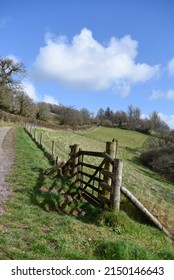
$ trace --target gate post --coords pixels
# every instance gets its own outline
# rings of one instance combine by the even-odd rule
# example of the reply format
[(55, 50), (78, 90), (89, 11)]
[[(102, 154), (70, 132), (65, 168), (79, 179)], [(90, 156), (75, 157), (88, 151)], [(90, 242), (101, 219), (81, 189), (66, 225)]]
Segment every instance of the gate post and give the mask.
[(75, 144), (71, 146), (70, 145), (71, 151), (71, 176), (73, 180), (73, 181), (77, 181), (78, 177), (78, 159), (77, 154), (79, 151), (79, 146), (80, 148), (79, 144)]
[[(117, 142), (115, 141), (111, 141), (113, 142), (106, 142), (106, 151), (105, 151), (108, 155), (114, 159), (116, 158), (117, 146)], [(112, 172), (113, 170), (113, 165), (107, 161), (105, 164), (104, 169), (107, 171)], [(105, 183), (109, 186), (111, 186), (111, 179), (106, 175), (104, 175), (104, 183)], [(110, 194), (110, 192), (109, 192), (104, 189), (102, 191), (102, 195), (109, 198)]]
[(112, 191), (110, 199), (111, 199), (111, 206), (113, 210), (118, 211), (120, 210), (120, 190), (122, 183), (122, 175), (123, 165), (123, 161), (119, 159), (115, 159), (114, 162), (113, 168), (113, 172), (112, 187)]
[(83, 173), (82, 175), (83, 169), (83, 163), (84, 155), (82, 154), (82, 150), (83, 149), (79, 148), (80, 156), (79, 154), (78, 161), (78, 165), (79, 165), (78, 169), (80, 176), (79, 174), (77, 179), (80, 181), (80, 186), (82, 189), (84, 185), (82, 181), (83, 181)]

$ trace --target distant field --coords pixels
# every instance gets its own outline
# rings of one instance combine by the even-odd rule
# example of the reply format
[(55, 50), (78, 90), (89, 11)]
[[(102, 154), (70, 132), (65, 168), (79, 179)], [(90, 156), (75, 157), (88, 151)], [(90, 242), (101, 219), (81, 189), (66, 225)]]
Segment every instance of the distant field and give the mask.
[(145, 206), (169, 228), (172, 228), (172, 232), (174, 229), (174, 186), (163, 179), (157, 174), (141, 165), (139, 161), (139, 156), (142, 150), (144, 141), (149, 137), (139, 132), (117, 129), (100, 127), (91, 129), (92, 130), (74, 132), (70, 130), (66, 131), (61, 130), (57, 131), (53, 130), (37, 128), (36, 131), (36, 135), (39, 139), (41, 132), (43, 141), (48, 150), (51, 151), (51, 140), (55, 140), (55, 154), (59, 156), (62, 160), (68, 160), (70, 150), (69, 146), (73, 144), (79, 144), (83, 150), (98, 151), (105, 151), (105, 147), (106, 141), (110, 141), (114, 138), (118, 140), (118, 157), (123, 159), (124, 168), (123, 169), (123, 185), (127, 187), (131, 192), (137, 196)]

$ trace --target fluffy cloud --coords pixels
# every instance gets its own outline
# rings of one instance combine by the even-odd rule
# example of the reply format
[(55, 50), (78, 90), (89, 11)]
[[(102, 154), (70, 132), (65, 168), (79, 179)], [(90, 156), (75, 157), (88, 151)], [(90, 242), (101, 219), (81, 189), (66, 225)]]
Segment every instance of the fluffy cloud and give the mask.
[(174, 58), (172, 58), (168, 63), (168, 71), (170, 75), (174, 75)]
[(169, 129), (174, 129), (174, 115), (168, 115), (161, 113), (159, 113), (160, 118), (171, 128)]
[(174, 90), (170, 90), (172, 89), (168, 90), (167, 92), (162, 92), (157, 90), (153, 90), (152, 93), (152, 94), (149, 98), (149, 100), (166, 99), (169, 100), (174, 100)]
[(22, 82), (22, 85), (23, 89), (30, 98), (35, 101), (38, 101), (38, 98), (36, 90), (33, 84), (30, 80), (26, 79), (25, 78)]
[(174, 90), (168, 90), (166, 96), (166, 98), (170, 100), (174, 100)]
[(159, 65), (151, 66), (145, 63), (136, 63), (137, 49), (138, 45), (137, 41), (133, 40), (129, 35), (123, 37), (119, 39), (114, 37), (106, 44), (101, 44), (94, 39), (90, 30), (83, 28), (81, 33), (73, 37), (72, 42), (69, 43), (66, 37), (61, 36), (57, 38), (48, 34), (45, 36), (46, 45), (40, 49), (40, 51), (35, 61), (34, 65), (41, 78), (48, 79), (54, 79), (70, 87), (93, 90), (102, 90), (112, 88), (117, 93), (123, 96), (128, 95), (132, 84), (145, 81), (151, 78), (159, 72)]
[(47, 102), (46, 103), (59, 105), (58, 101), (53, 97), (49, 95), (45, 95), (43, 99), (43, 102)]

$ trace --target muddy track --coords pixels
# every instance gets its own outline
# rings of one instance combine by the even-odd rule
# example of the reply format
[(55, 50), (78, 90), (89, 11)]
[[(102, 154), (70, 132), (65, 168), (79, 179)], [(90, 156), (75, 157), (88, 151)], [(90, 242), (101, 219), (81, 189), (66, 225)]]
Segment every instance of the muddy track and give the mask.
[(6, 180), (6, 177), (9, 172), (14, 160), (13, 144), (13, 137), (12, 133), (5, 144), (5, 147), (2, 147), (3, 142), (5, 137), (7, 133), (12, 128), (10, 127), (0, 127), (0, 214), (1, 216), (4, 212), (4, 208), (3, 205), (4, 203), (8, 198), (11, 193), (8, 183)]

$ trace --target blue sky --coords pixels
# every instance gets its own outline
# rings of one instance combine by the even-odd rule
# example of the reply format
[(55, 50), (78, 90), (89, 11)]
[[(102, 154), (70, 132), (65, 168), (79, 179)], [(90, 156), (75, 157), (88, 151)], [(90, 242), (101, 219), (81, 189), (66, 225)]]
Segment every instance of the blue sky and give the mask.
[(109, 107), (115, 111), (120, 110), (127, 111), (128, 105), (138, 106), (141, 110), (142, 115), (148, 115), (154, 111), (159, 112), (160, 116), (170, 127), (174, 129), (174, 34), (173, 30), (174, 24), (174, 0), (48, 0), (25, 0), (10, 0), (1, 2), (0, 11), (0, 57), (10, 57), (24, 63), (28, 73), (23, 80), (23, 85), (28, 95), (36, 101), (45, 101), (69, 106), (73, 105), (78, 109), (85, 107), (96, 114), (99, 108)]

